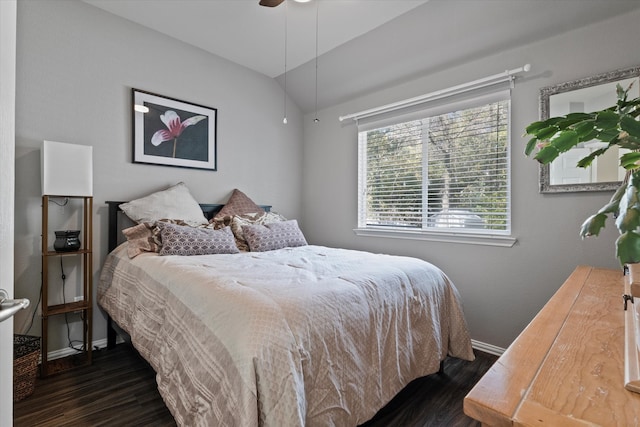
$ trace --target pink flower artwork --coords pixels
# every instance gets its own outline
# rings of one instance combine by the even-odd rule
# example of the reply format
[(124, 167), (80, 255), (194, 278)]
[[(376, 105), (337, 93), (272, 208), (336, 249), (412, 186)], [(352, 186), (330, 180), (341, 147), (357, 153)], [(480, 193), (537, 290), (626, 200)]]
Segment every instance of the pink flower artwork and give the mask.
[(162, 129), (155, 132), (151, 139), (151, 142), (155, 147), (166, 141), (173, 140), (174, 143), (173, 148), (173, 158), (175, 158), (178, 138), (187, 127), (195, 124), (207, 118), (205, 115), (199, 115), (193, 116), (183, 121), (180, 118), (176, 112), (168, 109), (164, 114), (160, 115), (160, 119), (168, 129)]

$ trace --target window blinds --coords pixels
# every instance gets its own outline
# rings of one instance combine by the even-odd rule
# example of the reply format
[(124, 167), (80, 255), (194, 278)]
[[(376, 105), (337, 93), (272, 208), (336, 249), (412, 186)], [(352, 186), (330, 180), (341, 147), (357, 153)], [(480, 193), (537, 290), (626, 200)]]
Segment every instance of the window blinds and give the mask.
[(422, 229), (478, 233), (478, 232), (503, 234), (510, 232), (509, 179), (509, 90), (502, 91), (437, 105), (426, 109), (381, 117), (367, 123), (359, 123), (359, 227), (376, 227)]

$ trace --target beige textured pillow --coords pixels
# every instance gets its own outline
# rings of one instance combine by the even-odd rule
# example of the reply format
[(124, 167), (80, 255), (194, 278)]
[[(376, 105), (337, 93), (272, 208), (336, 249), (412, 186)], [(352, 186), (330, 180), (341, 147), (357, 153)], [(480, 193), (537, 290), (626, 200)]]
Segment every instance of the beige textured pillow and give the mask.
[(161, 242), (158, 228), (154, 228), (154, 224), (149, 222), (144, 222), (139, 224), (122, 230), (123, 235), (125, 236), (128, 242), (127, 251), (129, 258), (133, 258), (142, 253), (147, 252), (159, 252), (161, 247)]
[(181, 220), (190, 225), (208, 224), (208, 222), (201, 209), (198, 203), (192, 196), (186, 185), (181, 182), (164, 190), (153, 193), (149, 195), (120, 205), (120, 207), (130, 219), (138, 223), (147, 222), (153, 222), (165, 218)]
[(265, 211), (252, 201), (248, 196), (238, 189), (234, 189), (232, 195), (224, 206), (211, 221), (219, 224), (230, 225), (231, 218), (236, 215), (240, 215), (252, 213), (260, 213)]

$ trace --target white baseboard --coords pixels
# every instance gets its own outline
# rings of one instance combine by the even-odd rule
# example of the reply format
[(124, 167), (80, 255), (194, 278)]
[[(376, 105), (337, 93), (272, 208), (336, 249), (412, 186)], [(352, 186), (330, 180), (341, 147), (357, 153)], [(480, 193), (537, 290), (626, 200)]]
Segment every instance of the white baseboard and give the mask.
[[(67, 347), (66, 348), (50, 351), (47, 356), (48, 360), (52, 360), (69, 356), (79, 353), (77, 351), (71, 348)], [(107, 347), (107, 339), (105, 338), (99, 340), (93, 341), (92, 346), (93, 349), (101, 349)], [(116, 342), (118, 344), (124, 342), (118, 335)]]
[[(475, 340), (471, 340), (473, 348), (493, 355), (500, 356), (504, 353), (506, 349), (496, 346)], [(69, 347), (52, 351), (48, 353), (48, 360), (52, 360), (72, 355), (78, 353)], [(101, 349), (107, 347), (107, 338), (99, 340), (93, 341), (93, 349)], [(116, 343), (120, 343), (125, 342), (118, 336)]]
[(493, 355), (500, 356), (504, 353), (506, 349), (489, 344), (471, 339), (473, 348)]

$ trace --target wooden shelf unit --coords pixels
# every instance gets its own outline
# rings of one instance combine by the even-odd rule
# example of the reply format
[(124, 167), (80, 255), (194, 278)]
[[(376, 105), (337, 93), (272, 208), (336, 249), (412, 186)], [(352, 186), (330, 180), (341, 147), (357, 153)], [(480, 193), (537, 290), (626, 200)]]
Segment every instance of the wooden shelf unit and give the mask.
[[(48, 345), (49, 317), (69, 313), (81, 312), (83, 327), (83, 351), (78, 354), (82, 361), (81, 365), (90, 365), (92, 361), (92, 301), (93, 255), (92, 246), (93, 236), (92, 232), (93, 228), (93, 197), (77, 196), (54, 196), (72, 199), (83, 199), (83, 214), (81, 236), (81, 247), (78, 251), (62, 252), (53, 251), (49, 249), (49, 231), (48, 227), (49, 217), (48, 209), (50, 196), (44, 195), (42, 199), (42, 349), (41, 376), (45, 377), (61, 370), (57, 368), (52, 368), (52, 361), (48, 361)], [(82, 258), (82, 278), (83, 300), (61, 304), (49, 305), (49, 275), (48, 262), (49, 258), (59, 256), (78, 256)], [(62, 364), (57, 360), (54, 365), (76, 366), (79, 364)]]

